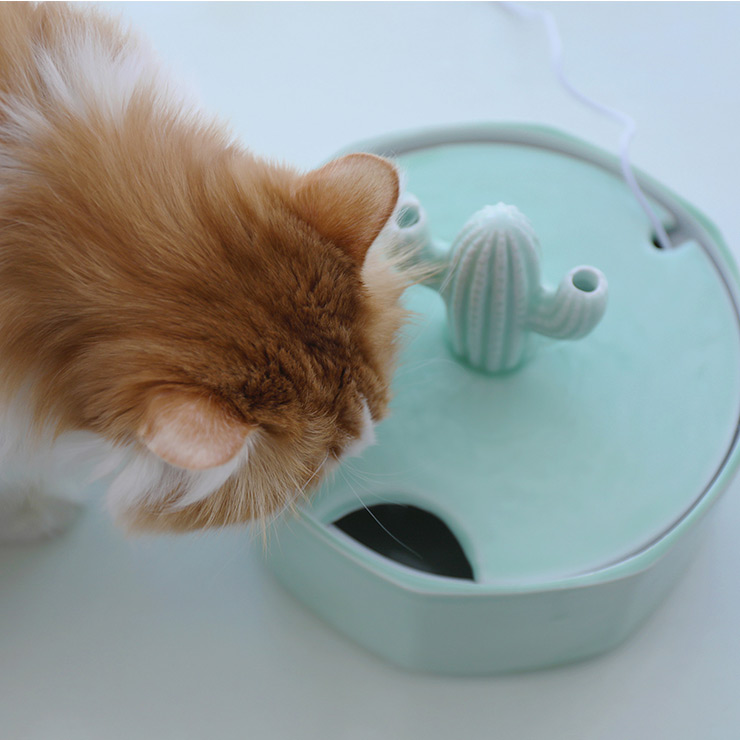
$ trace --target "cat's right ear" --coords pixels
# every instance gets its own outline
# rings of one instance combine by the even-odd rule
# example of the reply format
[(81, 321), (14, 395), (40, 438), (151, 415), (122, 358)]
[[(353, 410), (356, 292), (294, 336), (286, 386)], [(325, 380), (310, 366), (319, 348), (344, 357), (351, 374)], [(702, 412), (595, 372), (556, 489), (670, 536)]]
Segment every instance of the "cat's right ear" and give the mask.
[(399, 174), (396, 168), (389, 160), (370, 154), (358, 153), (344, 156), (300, 177), (294, 192), (295, 205), (302, 218), (316, 228), (318, 232), (340, 247), (360, 265), (364, 262), (367, 251), (394, 211), (400, 194)]
[(197, 471), (220, 466), (230, 461), (244, 446), (254, 427), (239, 419), (220, 402), (203, 393), (175, 387), (160, 390), (150, 398), (145, 411), (144, 418), (138, 430), (138, 437), (149, 450), (166, 462), (181, 468)]

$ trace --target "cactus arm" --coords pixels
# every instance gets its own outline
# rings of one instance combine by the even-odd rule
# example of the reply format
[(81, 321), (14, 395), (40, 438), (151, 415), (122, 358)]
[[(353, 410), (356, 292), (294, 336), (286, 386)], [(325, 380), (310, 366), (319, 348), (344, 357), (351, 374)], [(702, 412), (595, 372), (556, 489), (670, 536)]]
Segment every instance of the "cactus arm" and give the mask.
[(449, 245), (434, 239), (431, 234), (426, 215), (417, 198), (409, 193), (404, 193), (401, 197), (395, 213), (389, 225), (395, 252), (407, 266), (418, 266), (424, 268), (421, 283), (438, 291), (442, 290), (449, 263)]
[(606, 279), (600, 271), (593, 267), (581, 266), (572, 269), (562, 280), (556, 291), (541, 290), (527, 323), (530, 330), (555, 339), (579, 339), (590, 333), (603, 317), (606, 308), (608, 292)]
[(430, 239), (424, 243), (420, 253), (420, 261), (424, 264), (426, 274), (419, 283), (440, 292), (443, 290), (449, 267), (449, 260), (448, 245), (443, 242)]

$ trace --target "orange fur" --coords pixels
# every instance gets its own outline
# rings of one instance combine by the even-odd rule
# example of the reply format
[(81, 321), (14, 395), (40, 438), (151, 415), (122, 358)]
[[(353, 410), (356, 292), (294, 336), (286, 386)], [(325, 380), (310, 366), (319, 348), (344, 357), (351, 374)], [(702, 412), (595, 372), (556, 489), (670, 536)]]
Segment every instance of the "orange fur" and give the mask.
[[(52, 426), (56, 434), (85, 429), (144, 454), (155, 430), (169, 422), (198, 424), (198, 414), (207, 407), (215, 416), (200, 428), (174, 430), (174, 435), (206, 441), (222, 416), (258, 435), (246, 465), (210, 496), (179, 508), (177, 486), (158, 497), (143, 498), (119, 516), (131, 529), (184, 530), (242, 522), (289, 505), (298, 492), (318, 480), (321, 467), (360, 433), (362, 398), (376, 421), (386, 412), (396, 335), (404, 317), (398, 301), (407, 281), (380, 253), (366, 252), (395, 208), (399, 182), (393, 164), (369, 155), (353, 155), (307, 175), (259, 160), (232, 140), (222, 126), (167, 101), (154, 77), (141, 76), (132, 92), (118, 101), (114, 91), (89, 92), (74, 79), (51, 84), (38, 55), (64, 66), (75, 50), (104, 49), (114, 64), (137, 49), (137, 42), (96, 12), (59, 5), (2, 4), (0, 12), (0, 390), (6, 400), (27, 391), (37, 428)], [(208, 400), (190, 417), (168, 407), (157, 418), (158, 398), (173, 391)], [(233, 436), (224, 435), (228, 453), (198, 459), (221, 463), (237, 449)], [(188, 467), (183, 456), (168, 449), (166, 459)]]

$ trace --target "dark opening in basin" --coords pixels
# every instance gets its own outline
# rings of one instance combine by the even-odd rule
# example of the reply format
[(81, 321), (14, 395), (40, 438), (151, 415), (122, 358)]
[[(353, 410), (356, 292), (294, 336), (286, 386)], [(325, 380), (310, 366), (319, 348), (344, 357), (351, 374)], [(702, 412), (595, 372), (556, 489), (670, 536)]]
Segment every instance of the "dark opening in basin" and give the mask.
[(394, 561), (418, 570), (442, 576), (474, 580), (472, 568), (456, 537), (442, 520), (429, 512), (414, 506), (395, 504), (378, 504), (351, 512), (334, 522), (339, 529), (365, 546)]

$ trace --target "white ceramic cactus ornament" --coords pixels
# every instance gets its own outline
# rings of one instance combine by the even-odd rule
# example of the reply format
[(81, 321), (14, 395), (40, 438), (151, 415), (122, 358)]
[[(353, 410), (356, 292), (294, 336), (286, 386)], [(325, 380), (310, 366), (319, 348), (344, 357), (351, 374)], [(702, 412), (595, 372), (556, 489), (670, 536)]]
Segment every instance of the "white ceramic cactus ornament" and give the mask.
[(590, 266), (578, 266), (569, 271), (555, 291), (541, 286), (539, 241), (531, 225), (524, 215), (513, 206), (502, 204), (484, 207), (470, 218), (449, 248), (431, 239), (423, 210), (414, 196), (409, 196), (399, 211), (398, 225), (403, 242), (421, 243), (420, 259), (439, 268), (428, 284), (438, 290), (446, 303), (452, 350), (472, 367), (488, 373), (506, 372), (519, 367), (526, 357), (528, 334), (533, 332), (557, 339), (578, 339), (587, 335), (603, 317), (607, 301), (607, 280), (599, 270)]

